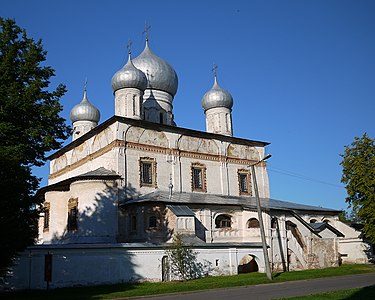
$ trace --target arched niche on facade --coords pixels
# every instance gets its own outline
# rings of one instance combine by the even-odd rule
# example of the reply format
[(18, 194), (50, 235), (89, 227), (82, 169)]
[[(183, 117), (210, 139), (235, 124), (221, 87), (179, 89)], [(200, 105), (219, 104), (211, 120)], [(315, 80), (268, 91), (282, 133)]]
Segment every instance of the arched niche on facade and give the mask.
[(243, 256), (239, 263), (238, 268), (238, 274), (243, 273), (258, 272), (259, 268), (254, 255), (248, 254), (244, 256)]
[(113, 141), (113, 133), (111, 128), (109, 127), (104, 130), (98, 133), (95, 137), (92, 144), (92, 151), (93, 153), (103, 148), (109, 144)]
[(220, 214), (216, 216), (215, 221), (215, 228), (222, 229), (228, 229), (232, 228), (232, 217), (228, 214)]
[(177, 147), (180, 150), (191, 152), (204, 153), (208, 154), (217, 155), (219, 154), (219, 148), (217, 144), (214, 140), (194, 137), (184, 135), (180, 137)]
[(257, 218), (250, 218), (247, 222), (247, 228), (260, 228), (260, 226), (259, 222)]
[(145, 228), (152, 231), (161, 230), (162, 228), (163, 216), (163, 212), (161, 207), (157, 206), (153, 206), (148, 208), (145, 210), (144, 218), (145, 224)]
[(66, 154), (64, 154), (55, 159), (53, 165), (52, 169), (53, 173), (59, 171), (68, 165), (67, 160)]
[(87, 142), (84, 142), (73, 149), (71, 156), (71, 164), (72, 164), (84, 158), (88, 155), (89, 155), (89, 147)]
[(227, 148), (227, 156), (240, 159), (244, 159), (257, 161), (260, 159), (259, 152), (255, 147), (245, 145), (233, 144), (229, 144)]
[(127, 133), (126, 138), (127, 142), (132, 142), (147, 145), (155, 146), (165, 148), (169, 148), (169, 141), (167, 137), (163, 132), (154, 130), (140, 128), (138, 127), (131, 127)]

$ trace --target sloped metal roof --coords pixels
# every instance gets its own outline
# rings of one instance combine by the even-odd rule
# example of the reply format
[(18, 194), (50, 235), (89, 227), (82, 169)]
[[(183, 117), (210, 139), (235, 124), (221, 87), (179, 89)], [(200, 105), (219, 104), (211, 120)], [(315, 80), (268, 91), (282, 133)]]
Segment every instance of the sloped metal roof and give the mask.
[[(241, 206), (249, 208), (256, 208), (256, 197), (232, 196), (199, 193), (174, 193), (170, 196), (168, 192), (158, 190), (135, 199), (128, 200), (125, 204), (140, 203), (145, 202), (156, 201), (174, 204), (193, 204), (232, 205)], [(262, 209), (267, 210), (273, 209), (280, 210), (310, 211), (314, 211), (338, 213), (340, 211), (328, 208), (323, 208), (323, 207), (307, 205), (284, 201), (267, 198), (261, 198), (260, 200)]]
[(324, 222), (317, 222), (313, 223), (309, 223), (310, 226), (317, 232), (321, 232), (326, 229), (328, 229), (330, 230), (338, 236), (340, 237), (344, 237), (344, 234), (334, 227), (329, 224), (330, 223)]
[(78, 176), (82, 177), (101, 176), (119, 176), (115, 171), (106, 169), (103, 167), (101, 167), (95, 170), (91, 171)]
[(102, 179), (113, 180), (119, 179), (122, 177), (119, 175), (114, 171), (106, 169), (102, 167), (98, 168), (98, 169), (81, 174), (61, 181), (51, 185), (48, 185), (39, 189), (36, 194), (37, 197), (43, 196), (45, 192), (50, 191), (68, 191), (70, 188), (70, 184), (73, 182), (81, 180), (98, 180)]
[(180, 216), (195, 216), (194, 212), (187, 206), (181, 206), (171, 205), (167, 205), (167, 209), (168, 207), (177, 217)]

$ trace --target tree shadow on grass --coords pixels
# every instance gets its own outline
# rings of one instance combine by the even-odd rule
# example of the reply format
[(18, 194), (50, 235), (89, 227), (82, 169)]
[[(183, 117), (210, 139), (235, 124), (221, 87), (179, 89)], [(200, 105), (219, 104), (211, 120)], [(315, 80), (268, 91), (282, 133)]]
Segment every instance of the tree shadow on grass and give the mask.
[[(45, 299), (64, 300), (68, 299), (71, 300), (90, 300), (107, 298), (111, 294), (116, 294), (129, 292), (138, 289), (139, 283), (122, 283), (124, 284), (107, 285), (103, 285), (83, 287), (60, 288), (49, 290), (28, 290), (18, 291), (14, 292), (0, 293), (0, 299), (25, 300), (41, 300)], [(117, 296), (113, 295), (113, 299)]]
[(375, 299), (375, 285), (372, 286), (364, 287), (350, 296), (342, 299), (344, 300), (359, 300), (357, 299), (366, 300)]

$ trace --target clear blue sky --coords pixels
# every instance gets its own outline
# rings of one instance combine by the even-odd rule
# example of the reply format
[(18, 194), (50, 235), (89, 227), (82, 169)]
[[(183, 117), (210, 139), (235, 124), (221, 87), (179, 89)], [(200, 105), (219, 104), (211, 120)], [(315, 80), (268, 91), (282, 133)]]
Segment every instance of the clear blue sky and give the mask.
[[(12, 18), (34, 38), (42, 38), (44, 46), (48, 52), (47, 63), (57, 71), (52, 86), (60, 82), (66, 84), (68, 91), (62, 99), (64, 110), (62, 114), (68, 121), (71, 108), (82, 99), (84, 78), (88, 77), (88, 99), (101, 110), (101, 123), (114, 114), (114, 99), (111, 88), (111, 77), (126, 61), (126, 45), (129, 38), (133, 41), (133, 57), (137, 56), (144, 48), (143, 28), (146, 20), (151, 26), (150, 46), (155, 53), (169, 62), (175, 69), (179, 78), (179, 87), (174, 103), (174, 114), (178, 126), (205, 131), (205, 119), (201, 104), (202, 95), (213, 85), (212, 64), (217, 63), (219, 84), (230, 92), (234, 98), (233, 117), (234, 136), (271, 142), (267, 152), (273, 154), (268, 163), (272, 198), (339, 209), (346, 209), (346, 192), (341, 183), (340, 152), (357, 137), (366, 132), (374, 139), (375, 131), (375, 1), (352, 0), (274, 1), (153, 1), (149, 0), (137, 1), (39, 1), (1, 1), (0, 16)], [(35, 173), (43, 178), (42, 185), (46, 184), (48, 165)]]

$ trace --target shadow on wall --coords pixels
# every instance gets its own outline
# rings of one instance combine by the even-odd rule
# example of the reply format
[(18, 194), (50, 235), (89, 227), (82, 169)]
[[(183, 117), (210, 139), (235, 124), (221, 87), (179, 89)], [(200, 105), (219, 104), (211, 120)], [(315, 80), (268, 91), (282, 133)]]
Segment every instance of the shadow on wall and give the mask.
[[(117, 242), (118, 222), (118, 204), (121, 199), (138, 196), (136, 189), (131, 186), (125, 189), (116, 187), (115, 182), (111, 183), (107, 182), (103, 191), (96, 193), (95, 198), (92, 202), (82, 209), (82, 206), (75, 216), (69, 207), (65, 230), (62, 235), (54, 234), (50, 244), (56, 245), (46, 245), (46, 249), (32, 250), (35, 258), (35, 263), (31, 263), (30, 266), (36, 266), (40, 271), (40, 263), (44, 264), (43, 269), (44, 271), (45, 263), (43, 256), (48, 253), (52, 254), (52, 260), (53, 262), (51, 287), (64, 286), (103, 284), (126, 282), (134, 282), (142, 280), (142, 276), (136, 273), (135, 269), (137, 266), (134, 262), (134, 255), (126, 248), (120, 244), (112, 245)], [(35, 269), (31, 269), (30, 274), (36, 275)], [(74, 216), (77, 220), (71, 220)], [(44, 273), (39, 275), (43, 277)], [(39, 260), (36, 259), (39, 255)]]
[(139, 194), (135, 188), (130, 185), (128, 188), (119, 188), (114, 181), (114, 184), (105, 183), (105, 189), (95, 195), (95, 199), (88, 205), (83, 208), (79, 206), (80, 200), (79, 196), (76, 198), (78, 203), (79, 210), (74, 211), (74, 204), (70, 207), (68, 207), (68, 213), (65, 222), (66, 225), (62, 235), (60, 235), (55, 232), (50, 242), (52, 244), (59, 244), (98, 243), (117, 243), (118, 223), (118, 206), (124, 199), (138, 197)]

